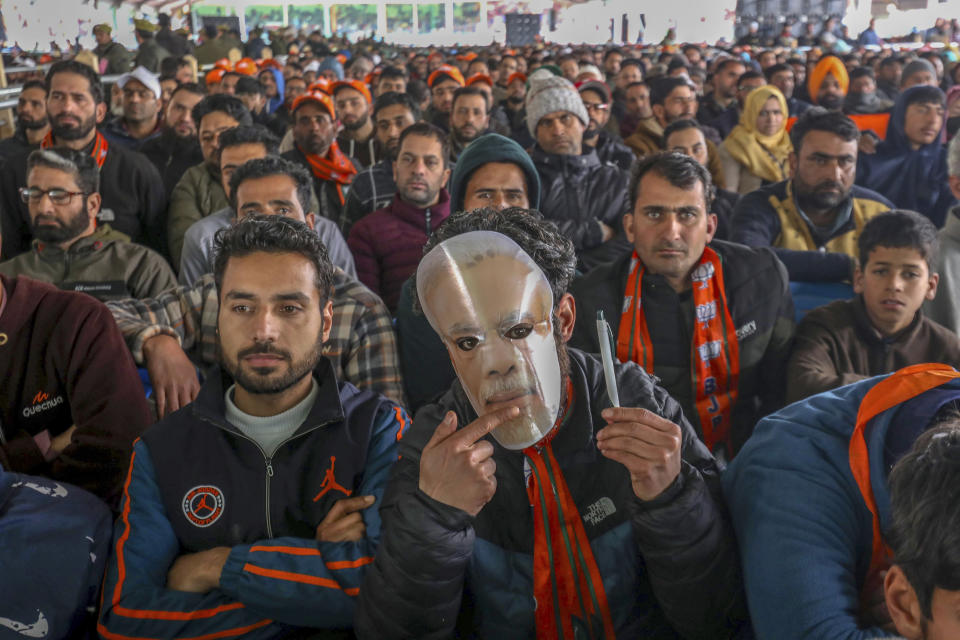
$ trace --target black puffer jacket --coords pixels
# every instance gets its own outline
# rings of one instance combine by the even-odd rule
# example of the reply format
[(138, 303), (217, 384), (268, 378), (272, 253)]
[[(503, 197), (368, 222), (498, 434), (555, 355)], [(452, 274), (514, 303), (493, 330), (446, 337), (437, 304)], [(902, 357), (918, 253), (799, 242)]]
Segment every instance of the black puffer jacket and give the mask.
[[(725, 638), (734, 635), (744, 623), (746, 613), (735, 541), (721, 500), (718, 465), (699, 440), (676, 402), (635, 364), (617, 365), (617, 382), (623, 406), (643, 407), (679, 424), (683, 430), (682, 468), (677, 480), (656, 499), (644, 503), (634, 496), (626, 468), (598, 453), (594, 433), (606, 424), (599, 414), (608, 404), (600, 361), (582, 352), (570, 350), (574, 397), (572, 413), (551, 444), (580, 513), (604, 583), (617, 638)], [(461, 427), (477, 418), (458, 381), (437, 403), (423, 407), (399, 445), (400, 455), (380, 509), (384, 528), (374, 564), (369, 568), (356, 605), (355, 630), (359, 638), (450, 638), (458, 628), (460, 637), (510, 639), (536, 636), (532, 577), (533, 517), (525, 487), (523, 453), (502, 448), (488, 436), (495, 449), (497, 492), (476, 517), (432, 499), (418, 489), (420, 453), (448, 409), (456, 412)]]
[[(529, 152), (541, 179), (541, 211), (545, 217), (555, 223), (563, 234), (573, 242), (576, 249), (580, 269), (585, 270), (616, 257), (628, 245), (623, 236), (621, 217), (629, 209), (628, 175), (614, 164), (602, 162), (594, 150), (580, 155), (563, 155), (546, 153), (538, 144)], [(613, 240), (603, 243), (600, 221), (613, 228), (615, 235)]]
[[(770, 250), (750, 248), (738, 244), (714, 240), (709, 245), (720, 257), (727, 300), (730, 306), (731, 319), (736, 327), (739, 347), (738, 398), (732, 414), (731, 442), (733, 455), (747, 439), (760, 418), (782, 408), (787, 365), (794, 329), (794, 308), (785, 268)], [(654, 349), (654, 373), (674, 399), (680, 403), (686, 415), (699, 427), (690, 370), (695, 314), (691, 291), (677, 294), (662, 276), (647, 272), (643, 278), (641, 296)], [(569, 290), (576, 300), (577, 318), (570, 345), (592, 352), (600, 350), (595, 321), (597, 311), (602, 310), (616, 337), (619, 330), (624, 297), (632, 253), (626, 253), (617, 261), (604, 265), (574, 281)]]

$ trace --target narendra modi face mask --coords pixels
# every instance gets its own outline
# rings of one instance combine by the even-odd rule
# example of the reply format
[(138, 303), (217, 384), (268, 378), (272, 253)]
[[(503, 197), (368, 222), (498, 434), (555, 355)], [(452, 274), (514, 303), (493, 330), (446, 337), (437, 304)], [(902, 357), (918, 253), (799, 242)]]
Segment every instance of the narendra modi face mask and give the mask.
[(478, 417), (515, 405), (521, 409), (520, 416), (497, 427), (492, 433), (504, 448), (519, 450), (536, 443), (552, 429), (560, 410), (562, 378), (552, 318), (553, 295), (547, 278), (532, 259), (512, 240), (503, 234), (487, 231), (475, 231), (456, 236), (436, 246), (421, 261), (416, 275), (418, 297), (426, 317), (445, 344), (460, 382)]

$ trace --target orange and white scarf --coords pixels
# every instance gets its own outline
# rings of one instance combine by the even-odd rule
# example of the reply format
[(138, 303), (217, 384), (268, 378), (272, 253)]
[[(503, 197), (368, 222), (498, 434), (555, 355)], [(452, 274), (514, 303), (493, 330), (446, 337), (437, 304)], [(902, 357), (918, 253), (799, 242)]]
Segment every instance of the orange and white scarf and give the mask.
[(350, 184), (357, 171), (350, 159), (340, 149), (335, 139), (331, 144), (326, 157), (307, 153), (300, 149), (301, 153), (305, 156), (315, 177), (322, 180), (335, 183), (341, 204), (344, 205), (345, 199), (342, 187)]
[[(692, 273), (695, 320), (691, 353), (691, 371), (696, 411), (699, 417), (705, 443), (713, 451), (716, 445), (723, 444), (730, 451), (729, 441), (732, 410), (737, 400), (739, 368), (739, 347), (724, 288), (722, 265), (719, 257), (710, 247), (705, 247), (702, 257)], [(622, 361), (634, 361), (650, 374), (654, 374), (654, 357), (653, 346), (642, 307), (641, 284), (645, 268), (634, 251), (626, 288), (617, 341), (617, 357)]]
[[(90, 156), (96, 161), (98, 168), (102, 169), (104, 163), (107, 156), (109, 144), (106, 138), (97, 130), (92, 151)], [(52, 132), (48, 132), (41, 142), (40, 147), (43, 149), (54, 147), (53, 135)]]

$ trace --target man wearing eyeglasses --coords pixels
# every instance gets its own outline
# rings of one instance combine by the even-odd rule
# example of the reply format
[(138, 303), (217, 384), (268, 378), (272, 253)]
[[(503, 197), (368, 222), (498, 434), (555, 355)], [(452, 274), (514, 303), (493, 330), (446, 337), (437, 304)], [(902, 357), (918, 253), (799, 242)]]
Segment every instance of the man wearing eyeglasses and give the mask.
[(589, 122), (583, 134), (583, 145), (585, 149), (594, 149), (601, 161), (614, 163), (624, 171), (629, 172), (635, 161), (635, 156), (631, 149), (622, 143), (618, 133), (614, 133), (619, 127), (610, 128), (612, 94), (607, 84), (600, 81), (586, 81), (577, 85), (582, 100), (587, 111)]
[(83, 292), (103, 301), (129, 297), (139, 298), (152, 297), (177, 285), (176, 279), (169, 265), (158, 253), (129, 241), (129, 237), (111, 228), (109, 224), (96, 224), (101, 203), (99, 171), (94, 160), (83, 152), (63, 147), (33, 151), (27, 159), (27, 186), (20, 188), (20, 199), (27, 204), (33, 241), (31, 250), (0, 264), (0, 273), (10, 276), (25, 276), (54, 284), (62, 289)]
[[(144, 155), (110, 142), (99, 129), (107, 110), (101, 78), (92, 68), (74, 60), (64, 60), (51, 65), (46, 77), (46, 109), (52, 130), (40, 143), (41, 148), (64, 146), (85, 152), (93, 158), (100, 170), (102, 203), (98, 217), (100, 222), (109, 222), (113, 228), (128, 235), (132, 240), (146, 244), (157, 250), (164, 250), (164, 219), (167, 206), (167, 198), (159, 172)], [(7, 158), (0, 172), (0, 219), (3, 235), (3, 253), (8, 259), (29, 250), (31, 242), (29, 213), (19, 194), (19, 189), (26, 185), (26, 168), (29, 149), (20, 154)]]

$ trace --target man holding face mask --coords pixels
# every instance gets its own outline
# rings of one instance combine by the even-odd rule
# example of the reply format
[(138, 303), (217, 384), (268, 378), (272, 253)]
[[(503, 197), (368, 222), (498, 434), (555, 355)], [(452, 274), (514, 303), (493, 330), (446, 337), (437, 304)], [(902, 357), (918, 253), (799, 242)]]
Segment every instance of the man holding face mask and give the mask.
[(565, 292), (576, 265), (572, 244), (532, 210), (483, 210), (454, 214), (433, 234), (417, 273), (417, 298), (426, 316), (446, 346), (458, 378), (448, 392), (422, 410), (400, 445), (400, 458), (381, 508), (383, 541), (360, 593), (354, 627), (359, 638), (446, 637), (453, 633), (460, 610), (472, 610), (478, 637), (514, 638), (691, 636), (720, 638), (733, 635), (746, 618), (733, 539), (720, 507), (717, 464), (700, 442), (675, 401), (635, 364), (615, 365), (613, 376), (623, 407), (611, 408), (599, 359), (566, 347), (576, 317), (573, 298)]

